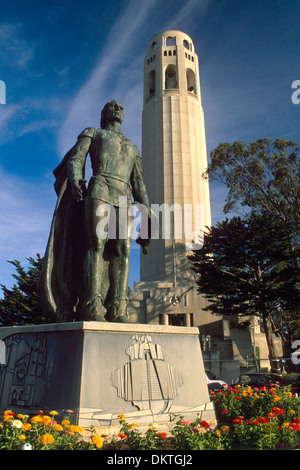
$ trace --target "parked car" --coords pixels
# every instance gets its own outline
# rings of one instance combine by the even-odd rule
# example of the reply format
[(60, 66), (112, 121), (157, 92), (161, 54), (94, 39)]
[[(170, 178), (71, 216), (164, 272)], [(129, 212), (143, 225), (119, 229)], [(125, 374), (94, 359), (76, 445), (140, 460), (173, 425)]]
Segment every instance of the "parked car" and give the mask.
[(240, 384), (241, 385), (245, 385), (253, 387), (263, 387), (263, 386), (268, 388), (272, 387), (276, 382), (281, 386), (293, 385), (298, 377), (291, 374), (286, 374), (264, 373), (244, 373), (239, 376), (234, 383), (234, 385)]
[(292, 384), (291, 391), (294, 395), (296, 395), (300, 397), (300, 375), (299, 375), (295, 382)]
[(270, 387), (272, 382), (273, 384), (275, 379), (271, 379), (269, 374), (257, 373), (243, 373), (236, 379), (233, 385), (244, 385), (254, 387)]
[(209, 391), (212, 391), (221, 389), (222, 387), (226, 387), (229, 385), (218, 377), (216, 377), (218, 376), (211, 371), (212, 370), (206, 369), (205, 368), (205, 372), (208, 386)]

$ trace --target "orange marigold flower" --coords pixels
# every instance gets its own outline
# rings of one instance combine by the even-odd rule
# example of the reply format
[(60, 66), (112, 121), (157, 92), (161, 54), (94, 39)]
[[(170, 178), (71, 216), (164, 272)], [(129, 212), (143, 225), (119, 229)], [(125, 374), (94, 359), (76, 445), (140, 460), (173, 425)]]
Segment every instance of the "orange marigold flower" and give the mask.
[(66, 419), (62, 421), (61, 424), (66, 426), (70, 424), (70, 421)]
[(131, 423), (128, 427), (130, 428), (128, 429), (133, 429), (139, 425), (136, 423)]
[(64, 428), (62, 428), (64, 427), (58, 424), (55, 424), (53, 427), (54, 430), (57, 431), (63, 431)]
[(31, 426), (32, 427), (30, 423), (23, 423), (22, 425), (22, 429), (26, 431), (31, 430)]
[(167, 436), (166, 432), (159, 432), (158, 435), (160, 438), (165, 439), (167, 438)]
[(69, 425), (67, 427), (70, 433), (79, 433), (83, 432), (83, 428), (81, 426)]
[(40, 442), (44, 445), (50, 444), (55, 442), (54, 438), (52, 434), (45, 434), (40, 437)]
[(43, 424), (43, 419), (41, 415), (38, 415), (31, 418), (31, 423), (35, 424), (35, 423), (39, 424)]
[(123, 433), (119, 433), (118, 436), (122, 439), (126, 440), (127, 439), (127, 435)]
[(93, 437), (92, 435), (91, 441), (97, 448), (101, 448), (103, 445), (103, 439), (98, 435), (94, 435)]
[(42, 423), (42, 424), (46, 425), (50, 424), (52, 420), (51, 417), (50, 417), (46, 415), (45, 415), (41, 417)]
[(220, 430), (221, 433), (228, 433), (230, 430), (229, 426), (225, 425), (221, 427)]

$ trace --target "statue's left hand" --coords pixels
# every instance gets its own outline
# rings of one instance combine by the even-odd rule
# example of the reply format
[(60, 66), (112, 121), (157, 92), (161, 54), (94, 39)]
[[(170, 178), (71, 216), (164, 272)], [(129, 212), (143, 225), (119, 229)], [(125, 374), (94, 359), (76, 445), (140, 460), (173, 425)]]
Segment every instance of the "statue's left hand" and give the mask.
[(83, 179), (79, 179), (74, 181), (72, 187), (72, 194), (75, 200), (78, 202), (82, 201), (85, 189), (86, 188), (85, 185), (87, 181)]

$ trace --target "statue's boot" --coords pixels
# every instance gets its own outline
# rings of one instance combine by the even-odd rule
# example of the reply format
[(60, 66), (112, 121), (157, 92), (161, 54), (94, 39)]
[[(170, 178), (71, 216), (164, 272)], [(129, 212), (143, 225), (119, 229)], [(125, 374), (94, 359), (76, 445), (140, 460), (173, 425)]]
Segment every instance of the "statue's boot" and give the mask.
[(112, 322), (121, 323), (132, 323), (129, 318), (127, 314), (127, 303), (128, 299), (126, 298), (122, 298), (124, 299), (117, 300), (112, 304), (110, 310), (111, 316), (111, 320)]
[(102, 299), (100, 295), (98, 295), (90, 299), (84, 303), (83, 308), (83, 320), (88, 321), (93, 321), (104, 322), (106, 321), (105, 316), (107, 312), (106, 308), (103, 305)]

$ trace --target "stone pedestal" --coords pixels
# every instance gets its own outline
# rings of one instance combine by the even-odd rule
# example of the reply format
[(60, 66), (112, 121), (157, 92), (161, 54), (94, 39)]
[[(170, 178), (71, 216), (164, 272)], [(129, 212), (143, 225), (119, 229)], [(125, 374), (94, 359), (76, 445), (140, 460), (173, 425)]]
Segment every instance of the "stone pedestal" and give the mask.
[(197, 328), (133, 324), (119, 324), (96, 322), (76, 322), (56, 324), (0, 328), (0, 338), (6, 345), (6, 364), (0, 368), (0, 410), (11, 409), (16, 413), (34, 414), (40, 410), (47, 411), (55, 410), (62, 413), (69, 409), (73, 410), (76, 424), (83, 426), (112, 427), (118, 425), (118, 414), (125, 414), (128, 422), (147, 424), (152, 422), (167, 423), (171, 421), (174, 413), (192, 420), (200, 414), (201, 419), (214, 420), (215, 416), (214, 409), (209, 397), (199, 340), (199, 332)]

